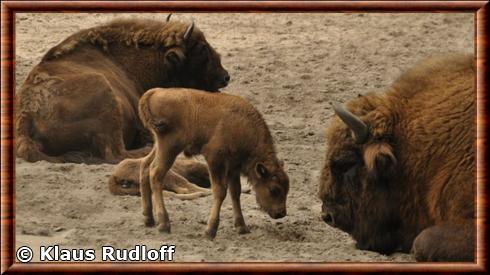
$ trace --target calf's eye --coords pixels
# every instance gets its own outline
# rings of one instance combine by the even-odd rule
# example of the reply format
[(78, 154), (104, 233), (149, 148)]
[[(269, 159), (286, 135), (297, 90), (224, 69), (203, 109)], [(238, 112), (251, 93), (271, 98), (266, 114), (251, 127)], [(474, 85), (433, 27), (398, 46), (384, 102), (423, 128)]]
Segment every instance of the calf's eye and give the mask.
[(124, 188), (128, 188), (132, 187), (132, 183), (131, 181), (123, 180), (121, 182), (121, 187)]
[(281, 192), (280, 188), (276, 187), (272, 187), (270, 190), (270, 195), (273, 197), (277, 197), (279, 196)]

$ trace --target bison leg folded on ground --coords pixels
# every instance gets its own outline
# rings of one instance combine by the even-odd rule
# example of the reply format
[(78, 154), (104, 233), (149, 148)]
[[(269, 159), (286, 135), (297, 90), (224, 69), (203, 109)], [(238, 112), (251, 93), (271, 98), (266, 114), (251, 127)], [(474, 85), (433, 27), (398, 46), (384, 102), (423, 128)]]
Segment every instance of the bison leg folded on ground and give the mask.
[(413, 244), (412, 251), (417, 261), (458, 261), (462, 262), (473, 261), (475, 252), (475, 237), (474, 220), (469, 220), (465, 223), (457, 225), (453, 224), (443, 224), (432, 226), (422, 231), (415, 239)]
[(197, 161), (191, 158), (178, 157), (171, 169), (188, 180), (190, 182), (195, 184), (200, 187), (205, 188), (210, 188), (211, 182), (210, 184), (210, 179), (207, 164), (203, 163), (204, 162)]
[[(29, 161), (47, 160), (54, 162), (84, 162), (93, 163), (102, 162), (117, 163), (125, 158), (145, 156), (149, 151), (149, 147), (145, 147), (135, 150), (127, 150), (124, 140), (125, 135), (122, 125), (128, 125), (137, 124), (137, 118), (133, 111), (132, 119), (122, 116), (123, 111), (131, 108), (128, 102), (119, 100), (114, 89), (106, 77), (97, 73), (82, 73), (75, 76), (66, 77), (63, 81), (59, 81), (54, 78), (49, 81), (28, 87), (34, 91), (38, 91), (40, 95), (29, 98), (30, 102), (25, 102), (27, 98), (21, 97), (19, 104), (25, 108), (19, 108), (17, 123), (17, 133), (20, 137), (17, 143), (17, 155)], [(52, 90), (57, 91), (55, 96), (40, 96)], [(40, 108), (34, 112), (32, 108)], [(31, 135), (36, 136), (35, 140)], [(41, 109), (40, 105), (45, 107)]]

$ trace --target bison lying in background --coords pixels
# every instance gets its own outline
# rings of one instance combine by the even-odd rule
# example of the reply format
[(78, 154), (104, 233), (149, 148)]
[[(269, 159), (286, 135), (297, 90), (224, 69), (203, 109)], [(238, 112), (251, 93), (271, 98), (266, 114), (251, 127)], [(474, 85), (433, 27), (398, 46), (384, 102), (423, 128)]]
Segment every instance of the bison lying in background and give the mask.
[[(210, 187), (209, 176), (207, 165), (198, 161), (179, 157), (165, 177), (162, 182), (163, 186), (163, 190), (175, 192), (173, 193), (168, 192), (165, 194), (182, 199), (192, 199), (208, 195), (210, 194), (210, 190), (201, 187)], [(139, 182), (140, 172), (140, 168), (143, 158), (138, 159), (126, 159), (120, 162), (115, 168), (108, 182), (110, 192), (114, 195), (140, 195), (140, 186)]]
[(226, 94), (212, 94), (190, 89), (165, 89), (155, 88), (145, 93), (139, 103), (139, 115), (144, 125), (153, 133), (155, 141), (154, 149), (143, 161), (140, 172), (140, 185), (143, 213), (146, 225), (154, 225), (152, 205), (154, 205), (159, 231), (170, 232), (170, 223), (162, 195), (162, 181), (179, 153), (183, 152), (187, 156), (202, 154), (208, 164), (211, 180), (211, 186), (214, 198), (207, 225), (206, 234), (209, 239), (215, 239), (219, 223), (220, 210), (228, 188), (231, 195), (235, 225), (240, 234), (249, 232), (242, 214), (240, 200), (241, 189), (240, 174), (246, 176), (255, 192), (258, 205), (274, 219), (286, 216), (286, 200), (289, 187), (289, 180), (284, 170), (282, 161), (277, 158), (271, 134), (261, 115), (251, 104), (239, 97)]
[(338, 118), (333, 119), (327, 131), (327, 154), (321, 177), (319, 195), (323, 202), (322, 217), (327, 223), (351, 234), (360, 249), (372, 250), (387, 254), (399, 250), (407, 252), (411, 249), (418, 261), (470, 261), (474, 259), (475, 249), (475, 158), (476, 154), (475, 107), (475, 65), (472, 55), (451, 55), (432, 58), (422, 62), (404, 74), (389, 88), (383, 93), (371, 93), (349, 101), (346, 109), (339, 105), (333, 105)]
[(152, 140), (149, 133), (145, 131), (137, 115), (138, 100), (145, 91), (154, 87), (189, 87), (214, 92), (227, 85), (229, 78), (228, 72), (222, 67), (219, 54), (209, 45), (201, 31), (194, 27), (194, 23), (189, 25), (178, 22), (161, 22), (150, 20), (123, 19), (114, 21), (108, 24), (80, 31), (69, 37), (46, 53), (42, 60), (31, 72), (16, 95), (16, 155), (28, 161), (46, 160), (52, 162), (84, 162), (88, 163), (105, 162), (115, 163), (125, 158), (144, 156), (149, 150), (139, 149)]

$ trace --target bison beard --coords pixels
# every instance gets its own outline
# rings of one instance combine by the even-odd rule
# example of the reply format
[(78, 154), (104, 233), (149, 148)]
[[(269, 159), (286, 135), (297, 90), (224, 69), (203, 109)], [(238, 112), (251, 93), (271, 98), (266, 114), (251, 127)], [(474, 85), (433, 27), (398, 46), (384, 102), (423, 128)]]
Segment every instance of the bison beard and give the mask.
[[(399, 240), (398, 231), (400, 224), (399, 217), (394, 209), (398, 201), (395, 189), (397, 187), (392, 185), (391, 180), (396, 174), (393, 162), (378, 156), (376, 162), (376, 168), (387, 172), (391, 170), (391, 173), (380, 174), (381, 178), (374, 172), (367, 173), (366, 182), (360, 182), (359, 180), (367, 172), (360, 164), (356, 164), (345, 172), (341, 172), (338, 167), (333, 170), (337, 174), (344, 174), (338, 180), (342, 182), (344, 193), (338, 201), (347, 206), (332, 212), (337, 214), (334, 220), (327, 222), (351, 234), (357, 242), (356, 246), (360, 249), (377, 251), (384, 254), (389, 254), (395, 251), (398, 247)], [(348, 217), (339, 216), (342, 212), (349, 213)], [(390, 202), (392, 207), (387, 207), (386, 202)], [(329, 207), (325, 206), (323, 211), (328, 211)], [(336, 204), (332, 203), (330, 207)]]
[(396, 212), (391, 208), (386, 206), (387, 201), (395, 203), (396, 199), (392, 195), (388, 187), (373, 186), (363, 192), (363, 197), (359, 200), (363, 203), (359, 205), (356, 223), (352, 232), (354, 239), (357, 240), (357, 247), (360, 249), (377, 251), (384, 254), (390, 254), (396, 250), (399, 242), (398, 231), (400, 224), (399, 218)]
[[(392, 153), (392, 149), (387, 142), (372, 144), (366, 147), (364, 153), (364, 163), (367, 169), (366, 184), (361, 196), (359, 203), (357, 218), (357, 222), (352, 234), (357, 241), (357, 247), (366, 250), (373, 250), (385, 254), (389, 254), (393, 252), (397, 249), (399, 241), (398, 230), (400, 226), (400, 219), (396, 205), (399, 202), (396, 183), (392, 181), (396, 178), (397, 162)], [(391, 207), (386, 206), (387, 201), (391, 203)]]

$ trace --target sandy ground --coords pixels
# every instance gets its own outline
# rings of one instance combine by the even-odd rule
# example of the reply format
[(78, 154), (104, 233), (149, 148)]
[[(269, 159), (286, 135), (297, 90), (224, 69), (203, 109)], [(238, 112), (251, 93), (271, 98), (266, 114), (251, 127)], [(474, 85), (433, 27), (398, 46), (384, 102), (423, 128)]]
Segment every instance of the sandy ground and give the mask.
[[(234, 230), (230, 200), (226, 200), (222, 210), (220, 227), (216, 241), (207, 241), (203, 235), (211, 203), (210, 196), (187, 202), (172, 198), (165, 200), (172, 222), (172, 234), (160, 234), (156, 229), (143, 227), (139, 197), (116, 197), (109, 194), (107, 181), (114, 165), (51, 164), (46, 162), (28, 163), (18, 159), (16, 165), (16, 246), (29, 245), (33, 247), (58, 244), (64, 248), (92, 248), (98, 250), (103, 245), (111, 245), (118, 248), (131, 248), (138, 244), (144, 244), (152, 248), (158, 248), (163, 244), (174, 244), (177, 248), (175, 259), (179, 261), (304, 261), (327, 262), (350, 261), (414, 261), (410, 255), (399, 253), (388, 256), (355, 248), (355, 243), (347, 234), (326, 225), (320, 218), (320, 202), (317, 198), (318, 178), (326, 148), (323, 132), (333, 112), (328, 103), (332, 100), (344, 102), (358, 94), (387, 86), (403, 71), (420, 59), (432, 54), (456, 51), (473, 53), (474, 23), (473, 14), (229, 14), (176, 14), (172, 20), (194, 20), (210, 42), (221, 53), (224, 66), (229, 70), (232, 79), (230, 85), (223, 91), (244, 97), (252, 102), (263, 114), (273, 134), (280, 156), (285, 160), (291, 181), (287, 218), (274, 221), (258, 209), (253, 195), (242, 194), (242, 208), (252, 234), (238, 235)], [(44, 14), (16, 14), (16, 82), (18, 87), (46, 51), (74, 32), (123, 16), (149, 17), (164, 20), (166, 14)]]

